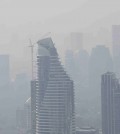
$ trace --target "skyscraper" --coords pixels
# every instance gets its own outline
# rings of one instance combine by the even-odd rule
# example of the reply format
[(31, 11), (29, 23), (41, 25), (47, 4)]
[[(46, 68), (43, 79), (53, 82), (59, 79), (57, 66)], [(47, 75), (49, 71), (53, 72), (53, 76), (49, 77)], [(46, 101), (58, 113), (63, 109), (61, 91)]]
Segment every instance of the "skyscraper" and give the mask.
[[(70, 78), (66, 73), (59, 60), (58, 54), (53, 42), (52, 42), (51, 38), (48, 38), (38, 41), (38, 46), (37, 67), (38, 71), (37, 75), (36, 94), (35, 93), (36, 116), (35, 114), (36, 122), (36, 134), (75, 134), (75, 127), (74, 98), (74, 91), (73, 82)], [(32, 102), (32, 97), (31, 100)]]
[(102, 114), (102, 130), (103, 134), (119, 134), (120, 132), (120, 86), (119, 81), (116, 77), (114, 73), (108, 72), (102, 75), (101, 84), (101, 98)]

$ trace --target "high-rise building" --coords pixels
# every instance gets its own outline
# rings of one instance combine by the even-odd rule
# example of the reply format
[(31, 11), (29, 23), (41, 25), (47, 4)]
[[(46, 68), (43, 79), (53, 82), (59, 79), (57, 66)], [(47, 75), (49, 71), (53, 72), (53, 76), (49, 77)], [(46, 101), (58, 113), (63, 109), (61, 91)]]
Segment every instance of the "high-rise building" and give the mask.
[(117, 79), (114, 73), (108, 72), (104, 74), (103, 73), (101, 80), (101, 98), (102, 114), (102, 133), (105, 134), (119, 134), (120, 132), (120, 88), (119, 79)]
[(113, 55), (114, 65), (114, 71), (115, 71), (117, 76), (120, 76), (120, 25), (113, 25), (112, 28), (112, 41), (113, 39), (112, 43), (113, 47), (112, 46), (113, 51)]
[[(38, 70), (37, 75), (37, 79), (35, 99), (36, 111), (35, 119), (36, 123), (35, 125), (36, 127), (35, 133), (38, 134), (51, 134), (49, 133), (56, 134), (75, 134), (75, 123), (74, 102), (74, 91), (73, 82), (70, 78), (66, 73), (59, 60), (58, 54), (56, 48), (55, 48), (51, 38), (48, 38), (38, 41), (38, 46), (37, 67)], [(31, 99), (32, 102), (32, 97)], [(32, 92), (31, 95), (32, 96)]]

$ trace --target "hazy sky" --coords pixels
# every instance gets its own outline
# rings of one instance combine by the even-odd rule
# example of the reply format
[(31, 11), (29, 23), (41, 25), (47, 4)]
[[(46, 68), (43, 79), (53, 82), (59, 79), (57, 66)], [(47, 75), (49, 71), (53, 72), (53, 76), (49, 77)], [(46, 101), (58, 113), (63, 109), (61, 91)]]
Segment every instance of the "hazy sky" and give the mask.
[[(30, 66), (30, 50), (28, 47), (29, 44), (28, 41), (32, 33), (34, 36), (34, 38), (37, 34), (38, 38), (38, 39), (42, 36), (38, 33), (44, 32), (42, 33), (50, 32), (54, 32), (58, 31), (63, 32), (67, 31), (71, 32), (77, 29), (80, 32), (79, 30), (84, 27), (88, 27), (90, 25), (91, 29), (93, 29), (90, 24), (94, 24), (98, 20), (102, 19), (104, 23), (104, 17), (111, 15), (111, 13), (116, 12), (120, 13), (120, 0), (0, 0), (0, 54), (2, 53), (6, 53), (10, 54), (11, 58), (11, 63), (12, 73), (20, 72), (20, 70), (27, 70)], [(119, 20), (118, 25), (120, 21), (119, 17), (116, 17), (116, 19), (110, 19), (109, 23), (112, 20)], [(63, 49), (60, 40), (62, 39), (59, 39), (61, 49)], [(60, 38), (64, 39), (63, 37)], [(86, 43), (89, 45), (91, 44)]]
[(0, 24), (5, 24), (9, 26), (11, 25), (14, 26), (21, 24), (28, 23), (26, 22), (32, 21), (32, 22), (36, 21), (40, 20), (39, 21), (47, 18), (52, 17), (58, 14), (72, 10), (82, 5), (86, 0), (0, 0)]

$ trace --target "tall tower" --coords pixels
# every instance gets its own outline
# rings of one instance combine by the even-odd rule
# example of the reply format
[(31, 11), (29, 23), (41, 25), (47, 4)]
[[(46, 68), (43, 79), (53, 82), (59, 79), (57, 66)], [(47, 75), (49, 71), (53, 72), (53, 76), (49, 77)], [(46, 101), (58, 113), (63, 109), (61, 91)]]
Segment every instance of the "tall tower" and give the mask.
[(101, 86), (101, 98), (102, 114), (102, 128), (103, 134), (119, 134), (120, 132), (120, 86), (119, 82), (114, 73), (108, 72), (102, 75)]
[(46, 38), (37, 42), (38, 44), (37, 68), (38, 72), (37, 71), (36, 93), (35, 97), (36, 113), (35, 117), (36, 119), (36, 134), (75, 134), (75, 122), (74, 101), (74, 91), (73, 82), (64, 70), (59, 59), (57, 51), (51, 39), (52, 38)]

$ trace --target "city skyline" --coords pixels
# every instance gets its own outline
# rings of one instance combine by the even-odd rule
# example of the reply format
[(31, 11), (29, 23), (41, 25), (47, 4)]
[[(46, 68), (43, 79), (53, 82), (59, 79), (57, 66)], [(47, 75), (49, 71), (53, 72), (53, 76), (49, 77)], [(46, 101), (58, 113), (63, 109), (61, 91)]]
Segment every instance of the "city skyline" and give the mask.
[(0, 3), (0, 66), (0, 134), (120, 134), (120, 50), (120, 0), (38, 0), (1, 0)]

